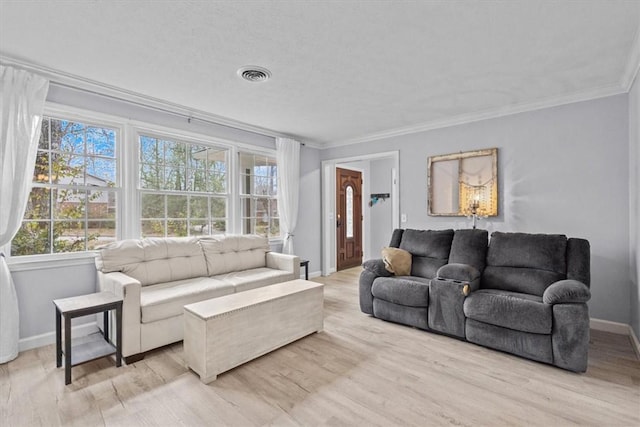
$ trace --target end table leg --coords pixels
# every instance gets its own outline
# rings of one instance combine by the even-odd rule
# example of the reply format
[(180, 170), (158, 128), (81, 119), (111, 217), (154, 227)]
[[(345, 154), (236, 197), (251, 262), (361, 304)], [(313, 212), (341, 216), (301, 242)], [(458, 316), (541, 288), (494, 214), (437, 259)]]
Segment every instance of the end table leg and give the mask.
[(55, 312), (56, 318), (56, 367), (62, 367), (62, 354), (61, 331), (61, 315), (59, 310), (56, 306)]
[(71, 316), (65, 316), (65, 349), (64, 353), (65, 357), (65, 384), (67, 385), (71, 383)]
[(119, 367), (121, 366), (122, 352), (122, 304), (119, 304), (116, 308), (116, 366)]
[(109, 312), (108, 310), (103, 312), (103, 329), (104, 337), (105, 341), (109, 342), (110, 341), (109, 330)]

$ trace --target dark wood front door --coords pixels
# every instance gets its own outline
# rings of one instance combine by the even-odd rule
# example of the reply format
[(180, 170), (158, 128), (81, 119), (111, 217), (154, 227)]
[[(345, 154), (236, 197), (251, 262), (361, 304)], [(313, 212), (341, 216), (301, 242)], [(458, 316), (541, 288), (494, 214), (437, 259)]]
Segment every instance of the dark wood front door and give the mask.
[(336, 204), (337, 236), (337, 271), (361, 265), (362, 261), (362, 195), (361, 191), (362, 187), (362, 178), (360, 172), (346, 169), (336, 168)]

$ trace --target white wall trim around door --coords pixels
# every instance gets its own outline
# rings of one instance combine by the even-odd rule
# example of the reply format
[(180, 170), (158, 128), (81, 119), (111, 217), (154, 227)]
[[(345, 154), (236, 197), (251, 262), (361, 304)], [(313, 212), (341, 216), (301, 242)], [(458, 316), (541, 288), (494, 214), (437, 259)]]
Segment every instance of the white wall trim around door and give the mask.
[[(394, 162), (393, 168), (399, 172), (399, 150), (350, 157), (329, 159), (322, 161), (321, 165), (322, 201), (322, 245), (321, 250), (322, 258), (321, 265), (322, 275), (326, 276), (336, 271), (331, 261), (335, 258), (335, 247), (331, 236), (335, 236), (336, 229), (336, 225), (332, 208), (333, 204), (331, 200), (335, 200), (335, 185), (331, 185), (331, 176), (335, 176), (335, 170), (337, 164), (366, 160), (380, 159), (385, 158), (392, 158)], [(396, 175), (396, 186), (392, 188), (391, 201), (394, 208), (392, 212), (399, 212), (399, 179)]]

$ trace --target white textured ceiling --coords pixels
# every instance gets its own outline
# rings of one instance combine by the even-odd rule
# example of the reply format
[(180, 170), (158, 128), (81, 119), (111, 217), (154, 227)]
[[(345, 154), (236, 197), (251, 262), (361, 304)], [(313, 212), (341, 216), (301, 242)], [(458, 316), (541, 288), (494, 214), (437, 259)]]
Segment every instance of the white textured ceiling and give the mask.
[[(267, 129), (319, 144), (331, 145), (464, 120), (472, 117), (624, 91), (637, 67), (639, 44), (640, 0), (604, 1), (351, 1), (313, 2), (291, 1), (46, 1), (0, 1), (0, 55)], [(259, 85), (238, 79), (236, 69), (247, 64), (264, 66), (272, 71), (273, 79)]]

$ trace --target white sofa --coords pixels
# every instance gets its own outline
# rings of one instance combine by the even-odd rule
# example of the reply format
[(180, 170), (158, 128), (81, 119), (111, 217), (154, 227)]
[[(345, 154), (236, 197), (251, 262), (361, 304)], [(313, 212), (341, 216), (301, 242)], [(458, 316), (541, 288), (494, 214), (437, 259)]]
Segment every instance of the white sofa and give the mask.
[(267, 238), (254, 235), (219, 236), (172, 238), (152, 238), (118, 241), (99, 248), (96, 258), (97, 282), (100, 291), (109, 291), (123, 297), (122, 330), (122, 354), (128, 363), (141, 359), (146, 351), (179, 341), (183, 339), (183, 305), (299, 278), (300, 274), (299, 257), (270, 252)]

